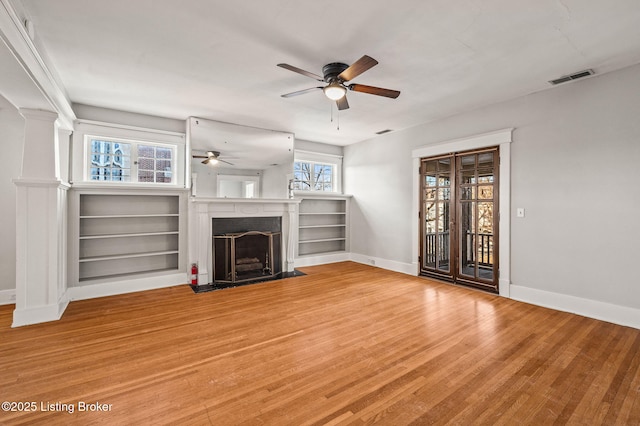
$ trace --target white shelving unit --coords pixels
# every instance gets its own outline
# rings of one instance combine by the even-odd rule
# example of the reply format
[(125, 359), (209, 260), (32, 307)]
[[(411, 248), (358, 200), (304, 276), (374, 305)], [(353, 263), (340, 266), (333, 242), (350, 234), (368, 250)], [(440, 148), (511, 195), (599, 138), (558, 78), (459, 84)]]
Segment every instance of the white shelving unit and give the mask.
[(179, 194), (173, 195), (167, 194), (159, 195), (143, 194), (129, 191), (100, 193), (95, 191), (77, 193), (78, 224), (77, 233), (77, 283), (82, 286), (93, 281), (141, 274), (165, 272), (177, 272), (180, 268), (181, 225), (180, 216), (181, 198)]
[(298, 236), (298, 256), (316, 255), (329, 253), (344, 252), (348, 250), (348, 197), (336, 196), (314, 196), (308, 198), (302, 197), (299, 207)]

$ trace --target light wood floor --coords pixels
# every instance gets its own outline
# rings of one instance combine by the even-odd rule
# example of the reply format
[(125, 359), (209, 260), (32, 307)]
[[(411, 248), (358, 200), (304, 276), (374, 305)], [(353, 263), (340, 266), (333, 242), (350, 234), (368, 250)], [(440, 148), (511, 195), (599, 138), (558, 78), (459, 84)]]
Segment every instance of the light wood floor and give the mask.
[[(475, 291), (348, 262), (302, 269), (307, 276), (196, 295), (185, 286), (71, 303), (60, 322), (10, 329), (13, 306), (0, 306), (0, 400), (5, 401), (74, 404), (73, 412), (0, 412), (1, 424), (202, 424), (225, 425), (258, 424), (285, 425), (324, 424), (529, 424), (533, 425), (560, 424), (640, 424), (640, 331), (591, 319), (529, 305)], [(79, 402), (112, 404), (110, 412), (77, 412)]]

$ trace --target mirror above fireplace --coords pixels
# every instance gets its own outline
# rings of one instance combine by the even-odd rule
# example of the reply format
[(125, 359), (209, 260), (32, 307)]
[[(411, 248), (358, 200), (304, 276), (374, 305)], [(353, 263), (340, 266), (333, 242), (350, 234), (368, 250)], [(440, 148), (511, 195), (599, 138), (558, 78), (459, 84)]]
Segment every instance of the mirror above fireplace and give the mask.
[[(241, 176), (253, 177), (245, 181), (258, 186), (250, 192), (251, 197), (270, 198), (288, 198), (288, 182), (293, 173), (294, 149), (294, 137), (292, 133), (268, 130), (214, 121), (190, 116), (188, 124), (191, 146), (191, 168), (193, 175), (193, 194), (198, 197), (230, 197), (219, 188), (228, 188), (237, 184)], [(218, 162), (211, 161), (211, 152)], [(238, 194), (250, 193), (246, 191)]]

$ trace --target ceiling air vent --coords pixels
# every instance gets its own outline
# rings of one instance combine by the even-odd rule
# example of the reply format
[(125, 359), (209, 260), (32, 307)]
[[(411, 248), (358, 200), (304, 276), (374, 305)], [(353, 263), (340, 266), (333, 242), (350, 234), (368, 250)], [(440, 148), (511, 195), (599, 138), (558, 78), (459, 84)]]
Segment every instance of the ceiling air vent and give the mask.
[(583, 71), (577, 72), (573, 74), (560, 77), (560, 78), (549, 81), (550, 84), (555, 85), (578, 79), (592, 75), (594, 75), (594, 71), (592, 69), (588, 69)]
[(375, 133), (378, 135), (380, 135), (394, 131), (391, 129), (386, 129), (384, 130), (382, 130)]

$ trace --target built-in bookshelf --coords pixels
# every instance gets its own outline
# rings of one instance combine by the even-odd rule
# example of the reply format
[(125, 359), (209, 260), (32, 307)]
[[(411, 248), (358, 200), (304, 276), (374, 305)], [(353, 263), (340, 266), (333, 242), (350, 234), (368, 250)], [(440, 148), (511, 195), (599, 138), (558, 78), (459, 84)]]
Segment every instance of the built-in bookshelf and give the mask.
[(348, 198), (342, 197), (323, 197), (315, 196), (311, 198), (302, 198), (299, 206), (298, 235), (298, 256), (314, 255), (346, 251), (348, 246)]
[(130, 275), (168, 271), (177, 271), (179, 267), (180, 235), (180, 195), (108, 194), (80, 193), (78, 201), (79, 207), (78, 260), (78, 283), (107, 278), (125, 277)]

